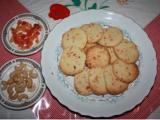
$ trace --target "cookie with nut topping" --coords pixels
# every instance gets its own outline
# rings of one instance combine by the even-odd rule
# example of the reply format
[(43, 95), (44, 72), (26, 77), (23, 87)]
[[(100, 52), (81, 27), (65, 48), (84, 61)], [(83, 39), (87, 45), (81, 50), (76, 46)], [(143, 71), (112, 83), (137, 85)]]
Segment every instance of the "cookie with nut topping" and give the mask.
[(93, 46), (95, 47), (91, 47), (87, 52), (86, 57), (86, 63), (87, 67), (92, 68), (100, 67), (104, 67), (108, 65), (110, 60), (110, 57), (108, 52), (107, 49), (103, 48), (105, 47), (99, 46)]
[(91, 23), (89, 24), (85, 24), (80, 27), (83, 31), (84, 30), (87, 35), (87, 42), (90, 43), (94, 43), (98, 42), (101, 38), (103, 34), (103, 28), (101, 27), (102, 26), (96, 23)]
[(113, 72), (116, 77), (122, 81), (128, 83), (130, 83), (136, 79), (139, 74), (139, 70), (137, 65), (133, 63), (129, 64), (124, 62), (120, 60), (116, 60), (113, 64)]
[(60, 64), (60, 68), (63, 73), (67, 75), (74, 75), (83, 71), (85, 64), (86, 56), (84, 52), (78, 48), (72, 47), (70, 48), (64, 49), (64, 50), (61, 56), (59, 66)]
[(123, 34), (121, 30), (119, 28), (115, 27), (111, 27), (104, 29), (104, 33), (101, 39), (98, 43), (103, 46), (112, 47), (113, 47), (119, 44), (123, 39)]
[(131, 41), (124, 39), (120, 44), (114, 47), (114, 50), (119, 59), (120, 59), (126, 62), (127, 63), (134, 63), (138, 60), (139, 56), (139, 52), (137, 47), (136, 44)]
[(71, 29), (63, 34), (62, 39), (62, 47), (65, 49), (71, 47), (76, 47), (82, 49), (84, 48), (87, 42), (87, 35), (86, 34), (82, 29), (78, 28), (71, 28)]
[(100, 68), (93, 68), (89, 70), (89, 81), (90, 87), (92, 90), (94, 94), (99, 95), (104, 95), (108, 93), (108, 90), (107, 92), (105, 81), (103, 71), (104, 73), (104, 69), (99, 67)]

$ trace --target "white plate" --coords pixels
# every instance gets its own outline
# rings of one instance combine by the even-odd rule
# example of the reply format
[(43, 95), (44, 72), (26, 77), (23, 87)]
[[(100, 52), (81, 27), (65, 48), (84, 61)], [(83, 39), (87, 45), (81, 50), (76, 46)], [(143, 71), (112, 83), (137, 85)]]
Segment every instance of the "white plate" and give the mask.
[(0, 85), (1, 85), (2, 80), (8, 80), (9, 78), (10, 73), (13, 72), (16, 65), (20, 64), (20, 62), (26, 63), (28, 68), (31, 69), (35, 69), (38, 74), (38, 76), (37, 78), (33, 80), (33, 82), (36, 86), (36, 88), (33, 92), (29, 92), (26, 90), (25, 89), (25, 94), (27, 94), (29, 98), (30, 99), (19, 101), (18, 100), (12, 101), (8, 98), (8, 94), (6, 90), (2, 90), (0, 86), (0, 89), (0, 103), (4, 106), (11, 109), (18, 110), (27, 108), (31, 106), (37, 102), (40, 99), (44, 92), (46, 87), (44, 79), (42, 75), (40, 65), (38, 63), (31, 59), (27, 58), (17, 58), (12, 60), (11, 60), (4, 64), (0, 69)]
[[(18, 15), (9, 20), (4, 27), (2, 33), (2, 41), (5, 48), (10, 52), (14, 54), (22, 56), (29, 55), (33, 54), (39, 51), (43, 46), (45, 40), (47, 39), (49, 31), (49, 27), (48, 24), (47, 24), (45, 19), (40, 16), (34, 14), (28, 13), (25, 13)], [(11, 44), (10, 40), (12, 35), (11, 30), (12, 27), (16, 27), (18, 20), (23, 20), (28, 22), (32, 24), (38, 23), (39, 24), (42, 26), (42, 31), (40, 32), (39, 39), (39, 43), (37, 44), (33, 44), (31, 48), (23, 50), (18, 47), (17, 45), (12, 42)]]
[[(155, 79), (157, 62), (156, 59), (156, 54), (151, 42), (146, 33), (135, 23), (130, 19), (126, 17), (116, 13), (108, 11), (100, 10), (89, 10), (91, 11), (86, 11), (75, 14), (65, 19), (60, 23), (56, 26), (50, 34), (44, 45), (42, 52), (42, 58), (41, 62), (42, 68), (42, 72), (46, 81), (46, 83), (51, 92), (62, 104), (66, 106), (73, 111), (77, 112), (83, 115), (91, 116), (96, 117), (109, 117), (114, 115), (118, 115), (130, 110), (142, 101), (149, 92), (153, 84)], [(140, 56), (137, 65), (138, 63), (140, 73), (137, 79), (130, 85), (128, 90), (123, 94), (115, 96), (109, 95), (101, 96), (91, 95), (86, 97), (77, 94), (74, 88), (73, 83), (73, 77), (69, 76), (65, 76), (59, 69), (59, 59), (62, 52), (61, 43), (62, 35), (71, 28), (80, 26), (87, 23), (92, 23), (90, 22), (95, 22), (100, 24), (104, 26), (114, 26), (118, 27), (123, 30), (125, 37), (129, 38), (134, 41), (137, 45), (140, 52)]]

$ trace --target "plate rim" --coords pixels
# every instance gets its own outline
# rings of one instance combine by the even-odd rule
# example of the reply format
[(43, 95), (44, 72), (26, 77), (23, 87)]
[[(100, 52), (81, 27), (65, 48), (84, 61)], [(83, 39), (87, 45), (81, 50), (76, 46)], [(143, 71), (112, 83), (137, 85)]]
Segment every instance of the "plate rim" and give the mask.
[[(81, 115), (93, 117), (97, 118), (98, 117), (111, 117), (116, 115), (120, 115), (127, 112), (128, 111), (132, 110), (135, 106), (139, 105), (149, 93), (152, 88), (156, 78), (157, 72), (157, 61), (156, 52), (152, 42), (147, 34), (142, 28), (140, 25), (139, 25), (132, 19), (131, 18), (119, 13), (113, 11), (103, 10), (86, 10), (88, 11), (84, 11), (78, 12), (73, 14), (67, 18), (63, 19), (62, 21), (58, 23), (50, 33), (47, 39), (51, 38), (49, 37), (50, 35), (58, 25), (59, 24), (66, 20), (67, 19), (73, 16), (74, 15), (79, 14), (83, 14), (83, 12), (96, 11), (100, 11), (108, 13), (117, 14), (122, 17), (126, 18), (127, 19), (133, 23), (142, 30), (143, 34), (144, 32), (145, 37), (147, 37), (149, 41), (148, 41), (151, 45), (151, 46), (153, 49), (152, 53), (153, 51), (154, 55), (153, 55), (155, 58), (155, 64), (154, 68), (155, 72), (154, 76), (154, 80), (152, 80), (152, 84), (151, 84), (149, 89), (146, 90), (148, 90), (141, 98), (143, 99), (139, 99), (137, 100), (138, 102), (136, 104), (130, 105), (131, 106), (127, 108), (129, 109), (126, 109), (116, 114), (111, 114), (107, 116), (89, 114), (85, 113), (81, 111), (79, 111), (71, 106), (66, 105), (66, 102), (63, 102), (62, 98), (57, 97), (57, 93), (53, 92), (50, 87), (52, 86), (48, 85), (49, 81), (48, 83), (45, 77), (46, 84), (51, 92), (52, 95), (56, 97), (55, 98), (59, 101), (58, 102), (61, 104), (66, 107), (70, 110), (74, 112), (79, 113)], [(42, 50), (42, 54), (41, 52), (42, 56), (41, 60), (42, 72), (42, 73), (45, 78), (44, 71), (43, 65), (45, 65), (44, 61), (43, 63), (43, 58), (44, 50)], [(47, 41), (46, 39), (45, 43)]]
[[(40, 15), (35, 13), (25, 12), (24, 13), (18, 14), (10, 18), (4, 25), (2, 29), (1, 36), (2, 43), (5, 49), (12, 54), (24, 57), (25, 56), (33, 55), (34, 54), (40, 51), (41, 50), (42, 50), (44, 43), (48, 37), (51, 30), (47, 21), (45, 17), (44, 19), (44, 17)], [(45, 34), (46, 38), (42, 41), (42, 43), (39, 48), (38, 48), (31, 52), (23, 53), (17, 53), (9, 49), (6, 45), (4, 41), (7, 41), (5, 40), (7, 39), (4, 40), (4, 32), (8, 24), (13, 23), (11, 21), (15, 19), (20, 16), (24, 16), (22, 15), (27, 15), (39, 17), (44, 23), (47, 28), (47, 32)], [(19, 51), (21, 51), (20, 49)]]
[[(40, 92), (41, 93), (37, 98), (35, 101), (31, 102), (25, 106), (15, 107), (7, 105), (6, 104), (1, 101), (3, 100), (0, 100), (0, 104), (6, 108), (13, 110), (23, 110), (28, 108), (32, 106), (38, 102), (44, 94), (47, 86), (46, 85), (45, 80), (42, 74), (42, 68), (41, 68), (39, 63), (34, 60), (30, 58), (22, 57), (18, 58), (15, 58), (8, 61), (3, 64), (0, 68), (0, 77), (2, 75), (1, 70), (8, 64), (18, 60), (19, 62), (19, 60), (23, 60), (28, 62), (32, 64), (33, 63), (37, 66), (39, 67), (37, 68), (40, 73), (42, 79), (39, 81), (42, 83), (43, 87), (41, 85), (41, 88), (39, 88), (37, 94), (36, 92), (37, 96)], [(1, 89), (0, 91), (2, 92)]]

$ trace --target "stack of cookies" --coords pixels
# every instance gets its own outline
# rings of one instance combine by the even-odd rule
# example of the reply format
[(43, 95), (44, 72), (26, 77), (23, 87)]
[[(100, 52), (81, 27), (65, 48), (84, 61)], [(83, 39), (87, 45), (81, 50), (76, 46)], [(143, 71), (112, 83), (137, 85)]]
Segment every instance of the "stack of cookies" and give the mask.
[(62, 71), (65, 75), (74, 76), (74, 86), (76, 91), (81, 95), (87, 96), (93, 94), (98, 95), (102, 95), (109, 94), (116, 95), (122, 93), (128, 89), (129, 84), (135, 80), (139, 74), (139, 70), (136, 64), (137, 59), (138, 60), (139, 56), (139, 52), (137, 46), (131, 41), (125, 38), (120, 28), (114, 27), (104, 28), (100, 25), (96, 23), (91, 23), (83, 25), (78, 28), (72, 28), (68, 31), (63, 34), (62, 40), (62, 44), (63, 52), (61, 56), (59, 65)]

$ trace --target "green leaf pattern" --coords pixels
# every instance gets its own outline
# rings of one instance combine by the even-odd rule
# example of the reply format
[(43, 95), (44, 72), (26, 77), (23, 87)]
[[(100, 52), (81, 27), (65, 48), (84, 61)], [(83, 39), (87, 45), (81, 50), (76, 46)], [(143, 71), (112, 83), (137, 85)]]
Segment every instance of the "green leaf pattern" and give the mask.
[(97, 9), (97, 3), (94, 3), (91, 7), (87, 8), (90, 9)]
[(99, 8), (101, 9), (108, 8), (110, 6), (103, 6), (101, 7)]
[(76, 6), (80, 6), (81, 5), (81, 1), (79, 0), (72, 0), (73, 4)]
[[(104, 9), (110, 7), (106, 5), (105, 6), (105, 2), (109, 1), (107, 0), (100, 0), (103, 1), (99, 4), (99, 8), (98, 5), (96, 2), (92, 3), (93, 4), (89, 6), (88, 4), (87, 6), (88, 0), (71, 0), (72, 4), (66, 5), (64, 6), (69, 7), (77, 7), (82, 9), (80, 10), (84, 10), (95, 9)], [(84, 6), (83, 8), (81, 7)]]

